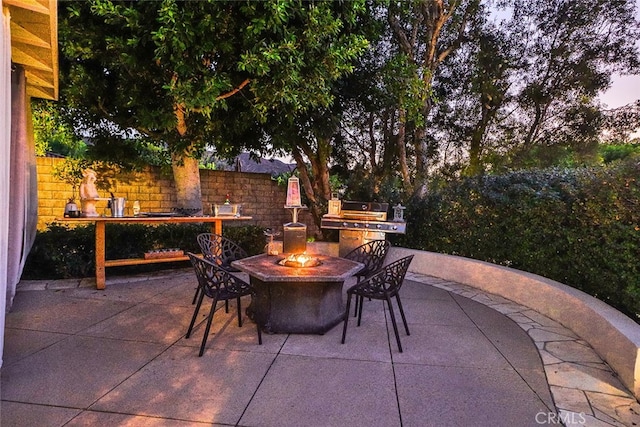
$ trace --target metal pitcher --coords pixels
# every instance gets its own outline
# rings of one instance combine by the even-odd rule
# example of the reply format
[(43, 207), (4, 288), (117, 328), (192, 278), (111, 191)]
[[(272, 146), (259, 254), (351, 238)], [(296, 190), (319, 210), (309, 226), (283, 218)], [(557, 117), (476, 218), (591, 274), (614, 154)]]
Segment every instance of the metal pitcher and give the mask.
[(114, 217), (123, 217), (125, 208), (126, 198), (122, 197), (111, 197), (110, 204), (111, 212), (111, 216)]

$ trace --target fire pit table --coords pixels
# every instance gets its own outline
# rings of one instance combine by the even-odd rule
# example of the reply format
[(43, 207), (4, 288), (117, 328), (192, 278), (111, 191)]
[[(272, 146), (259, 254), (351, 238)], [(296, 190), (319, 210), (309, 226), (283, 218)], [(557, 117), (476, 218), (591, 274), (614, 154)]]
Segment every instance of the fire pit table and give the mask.
[(232, 266), (249, 274), (251, 283), (257, 291), (246, 313), (267, 333), (302, 333), (323, 334), (342, 321), (345, 309), (342, 292), (344, 281), (362, 268), (363, 264), (341, 258), (319, 255), (310, 255), (316, 261), (305, 267), (293, 266), (288, 262), (283, 262), (283, 256), (271, 256), (263, 254), (232, 262)]

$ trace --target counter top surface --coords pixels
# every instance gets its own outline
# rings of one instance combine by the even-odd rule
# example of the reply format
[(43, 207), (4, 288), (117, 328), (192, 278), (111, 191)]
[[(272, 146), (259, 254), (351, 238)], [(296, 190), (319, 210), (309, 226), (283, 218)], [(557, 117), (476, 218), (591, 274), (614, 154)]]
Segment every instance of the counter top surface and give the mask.
[(146, 216), (151, 214), (146, 214), (148, 215), (133, 217), (135, 216), (113, 217), (110, 216), (69, 218), (56, 218), (56, 221), (81, 222), (93, 222), (97, 221), (112, 222), (122, 222), (124, 221), (131, 222), (200, 222), (239, 220), (252, 220), (251, 216), (178, 216), (166, 215), (160, 214), (157, 216)]

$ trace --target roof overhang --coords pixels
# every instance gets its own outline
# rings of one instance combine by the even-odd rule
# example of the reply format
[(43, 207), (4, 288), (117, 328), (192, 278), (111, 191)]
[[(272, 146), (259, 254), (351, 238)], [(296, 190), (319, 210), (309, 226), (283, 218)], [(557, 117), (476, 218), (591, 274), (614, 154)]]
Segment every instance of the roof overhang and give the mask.
[(27, 85), (27, 96), (52, 100), (58, 100), (58, 51), (57, 0), (2, 0), (2, 5), (8, 9), (10, 14), (10, 26), (12, 53), (12, 62), (21, 65), (25, 70)]

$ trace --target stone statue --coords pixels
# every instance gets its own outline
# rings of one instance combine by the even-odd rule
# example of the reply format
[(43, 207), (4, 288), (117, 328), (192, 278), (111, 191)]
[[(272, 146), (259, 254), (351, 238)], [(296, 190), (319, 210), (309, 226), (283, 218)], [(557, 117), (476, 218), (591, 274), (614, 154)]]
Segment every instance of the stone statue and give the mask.
[(79, 191), (80, 195), (82, 214), (85, 217), (95, 217), (99, 216), (96, 210), (95, 205), (96, 201), (99, 197), (99, 195), (95, 184), (96, 180), (96, 172), (92, 169), (88, 168), (83, 171), (83, 179), (80, 185)]

